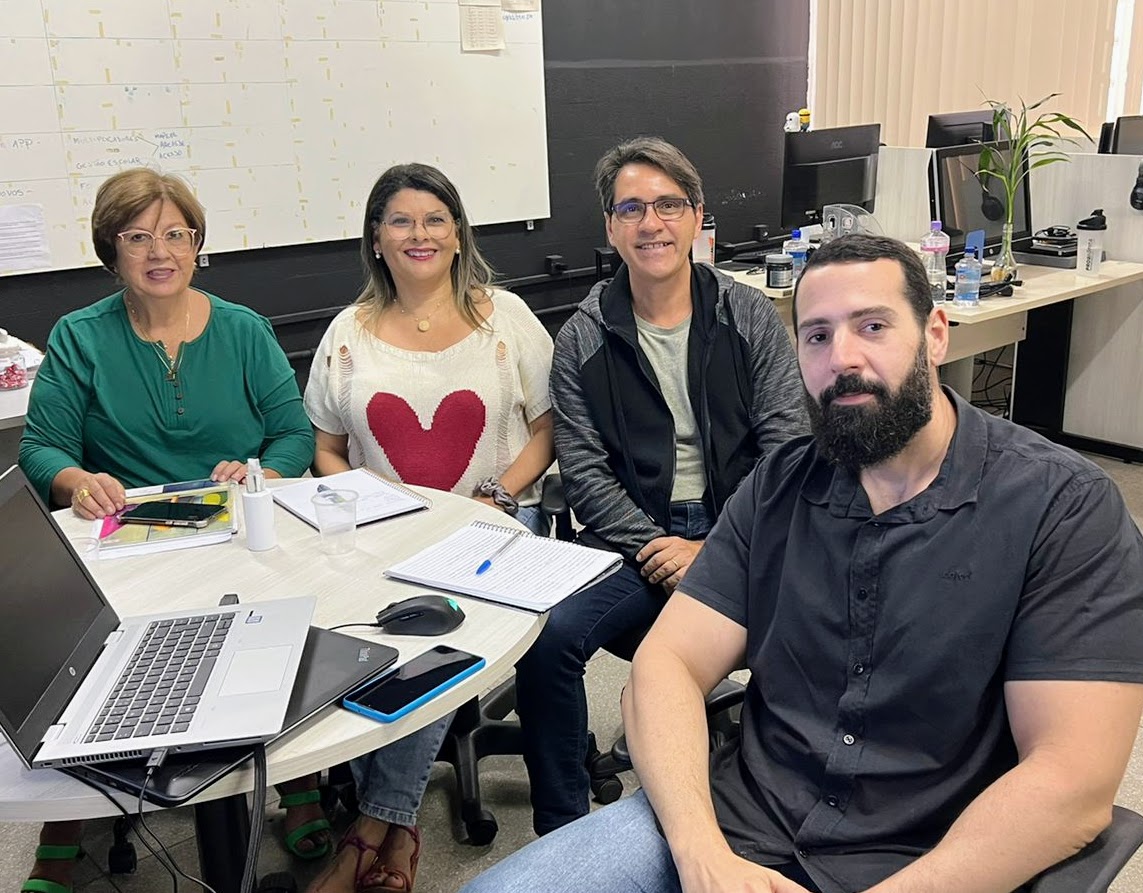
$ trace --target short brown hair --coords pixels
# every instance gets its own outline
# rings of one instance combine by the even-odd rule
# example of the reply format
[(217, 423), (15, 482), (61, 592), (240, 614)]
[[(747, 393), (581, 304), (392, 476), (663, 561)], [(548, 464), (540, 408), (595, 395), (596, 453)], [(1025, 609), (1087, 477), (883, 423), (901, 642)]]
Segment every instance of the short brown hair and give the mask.
[(595, 167), (595, 183), (604, 212), (608, 215), (614, 202), (614, 189), (616, 180), (621, 169), (628, 164), (645, 164), (660, 170), (682, 187), (687, 197), (696, 208), (703, 203), (702, 179), (696, 168), (681, 150), (659, 137), (651, 136), (641, 136), (624, 142), (605, 153)]
[(116, 273), (118, 233), (123, 231), (129, 223), (158, 200), (168, 200), (180, 210), (189, 227), (196, 230), (199, 248), (205, 242), (206, 232), (205, 210), (184, 180), (174, 174), (163, 174), (149, 168), (137, 167), (118, 172), (102, 183), (97, 193), (91, 217), (92, 237), (96, 255), (109, 271)]
[(924, 329), (934, 305), (926, 270), (917, 252), (898, 240), (883, 236), (858, 232), (839, 237), (822, 244), (820, 248), (811, 253), (795, 288), (792, 304), (792, 317), (796, 330), (797, 322), (797, 295), (805, 274), (816, 268), (833, 264), (863, 263), (886, 259), (896, 261), (902, 270), (904, 282), (904, 297), (908, 303), (917, 322)]

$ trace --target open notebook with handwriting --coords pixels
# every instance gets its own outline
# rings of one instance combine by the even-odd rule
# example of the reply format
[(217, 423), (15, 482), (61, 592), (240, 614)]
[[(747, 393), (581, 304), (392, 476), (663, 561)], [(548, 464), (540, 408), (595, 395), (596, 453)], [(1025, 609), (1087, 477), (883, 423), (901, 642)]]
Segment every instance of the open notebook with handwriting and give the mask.
[(385, 571), (386, 576), (536, 612), (544, 612), (566, 597), (618, 570), (623, 560), (618, 554), (558, 540), (536, 536), (528, 532), (484, 522), (474, 522)]

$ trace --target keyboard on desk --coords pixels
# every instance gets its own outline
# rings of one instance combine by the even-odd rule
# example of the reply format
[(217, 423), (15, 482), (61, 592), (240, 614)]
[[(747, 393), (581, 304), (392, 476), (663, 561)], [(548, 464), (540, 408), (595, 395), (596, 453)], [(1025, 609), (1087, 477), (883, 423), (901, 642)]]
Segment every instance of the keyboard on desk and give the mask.
[(161, 620), (150, 623), (126, 666), (85, 737), (87, 743), (138, 737), (155, 734), (180, 733), (188, 729), (234, 619), (234, 614), (211, 613), (187, 618)]

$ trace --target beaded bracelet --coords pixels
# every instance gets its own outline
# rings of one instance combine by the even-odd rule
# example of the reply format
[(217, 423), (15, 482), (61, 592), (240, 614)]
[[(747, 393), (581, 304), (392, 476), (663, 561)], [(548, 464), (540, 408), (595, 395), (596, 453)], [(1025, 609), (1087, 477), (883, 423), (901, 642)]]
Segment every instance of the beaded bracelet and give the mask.
[(492, 498), (495, 505), (509, 515), (515, 516), (519, 508), (519, 503), (503, 486), (495, 477), (489, 477), (480, 482), (474, 490), (474, 495)]

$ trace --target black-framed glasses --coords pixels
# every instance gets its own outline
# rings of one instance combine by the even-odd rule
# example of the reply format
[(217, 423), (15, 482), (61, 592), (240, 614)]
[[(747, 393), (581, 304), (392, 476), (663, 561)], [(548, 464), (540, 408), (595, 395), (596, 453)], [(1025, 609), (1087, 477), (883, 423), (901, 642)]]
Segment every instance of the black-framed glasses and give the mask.
[(659, 219), (665, 221), (677, 220), (683, 216), (687, 209), (694, 206), (690, 199), (682, 198), (668, 197), (649, 202), (630, 200), (612, 205), (608, 210), (622, 223), (632, 225), (640, 223), (644, 220), (648, 207), (653, 207)]
[[(452, 216), (445, 211), (427, 214), (420, 222), (422, 228), (429, 237), (436, 239), (444, 239), (450, 235), (456, 222)], [(409, 215), (395, 213), (381, 221), (390, 237), (398, 241), (410, 238), (413, 234), (417, 223), (416, 219)]]
[(160, 235), (139, 229), (127, 230), (116, 235), (129, 256), (137, 258), (144, 257), (150, 254), (155, 240), (160, 238), (170, 254), (179, 257), (185, 256), (196, 248), (198, 240), (197, 229), (178, 227), (171, 229)]

